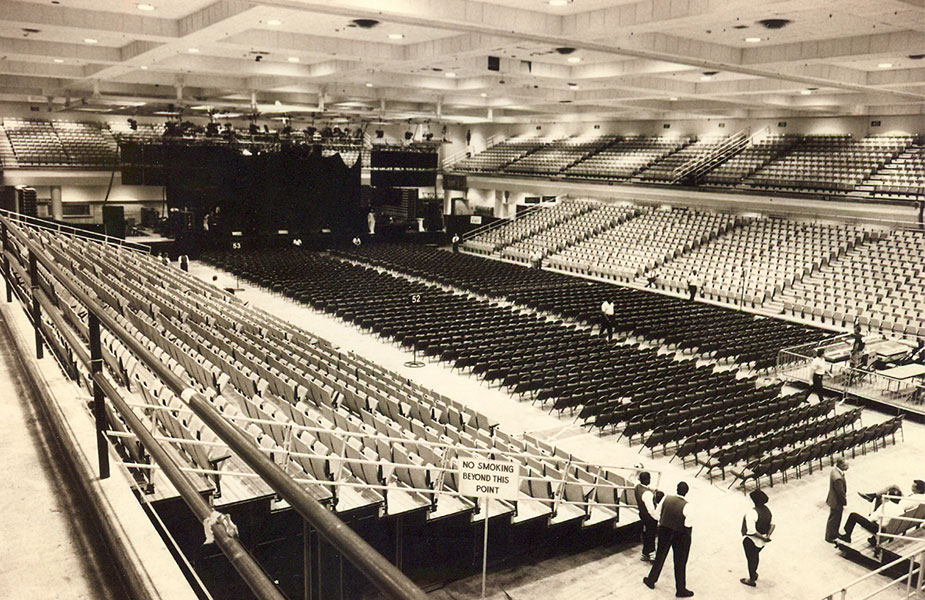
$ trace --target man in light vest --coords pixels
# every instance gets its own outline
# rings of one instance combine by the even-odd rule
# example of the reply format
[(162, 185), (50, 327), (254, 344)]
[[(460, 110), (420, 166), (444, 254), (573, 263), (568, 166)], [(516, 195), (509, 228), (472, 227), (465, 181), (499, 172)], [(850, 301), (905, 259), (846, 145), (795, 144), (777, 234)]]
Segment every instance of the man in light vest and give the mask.
[(688, 501), (684, 498), (689, 490), (688, 483), (681, 481), (677, 487), (677, 495), (666, 496), (662, 502), (657, 534), (657, 547), (655, 559), (648, 576), (643, 579), (644, 584), (652, 590), (655, 586), (670, 548), (673, 556), (676, 590), (676, 597), (692, 597), (694, 593), (686, 588), (686, 568), (691, 542), (691, 528), (687, 523)]

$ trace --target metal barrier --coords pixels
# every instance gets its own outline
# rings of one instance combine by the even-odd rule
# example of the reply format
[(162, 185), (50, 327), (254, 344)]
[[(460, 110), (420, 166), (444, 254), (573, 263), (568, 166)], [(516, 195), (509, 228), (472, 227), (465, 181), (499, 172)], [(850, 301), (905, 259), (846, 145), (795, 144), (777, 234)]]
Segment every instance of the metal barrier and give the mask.
[(24, 224), (29, 226), (71, 235), (109, 244), (144, 253), (150, 253), (151, 247), (141, 243), (128, 241), (124, 239), (74, 227), (38, 217), (34, 217), (6, 210), (0, 208), (0, 215), (12, 222)]
[[(36, 331), (37, 356), (41, 359), (43, 330), (41, 305), (53, 305), (40, 285), (37, 269), (39, 264), (65, 289), (86, 308), (89, 314), (90, 354), (89, 361), (93, 390), (101, 479), (109, 474), (109, 450), (104, 402), (115, 391), (102, 372), (99, 331), (103, 326), (179, 397), (185, 400), (190, 409), (284, 500), (333, 547), (363, 572), (373, 585), (390, 598), (424, 600), (426, 594), (337, 517), (311, 496), (283, 470), (259, 450), (240, 430), (230, 423), (202, 396), (120, 325), (117, 320), (79, 286), (17, 225), (27, 221), (10, 218), (9, 213), (0, 215), (7, 297), (11, 302), (12, 290), (16, 284), (12, 276), (9, 259), (13, 251), (11, 236), (27, 251), (30, 267), (27, 280), (31, 289), (32, 303), (31, 318)], [(274, 584), (267, 578), (242, 546), (227, 538), (227, 556), (249, 587), (263, 600), (283, 597)], [(172, 468), (167, 463), (163, 463), (165, 473)], [(134, 431), (143, 441), (144, 432)], [(119, 398), (112, 402), (119, 409)], [(201, 509), (191, 508), (199, 516)]]
[[(905, 589), (901, 598), (922, 598), (925, 593), (925, 577), (923, 577), (923, 563), (925, 563), (925, 542), (916, 548), (891, 562), (867, 574), (856, 579), (837, 590), (823, 597), (822, 600), (848, 600), (848, 591), (853, 588), (877, 576), (883, 575), (888, 571), (899, 567), (908, 562), (908, 570), (906, 574), (889, 582), (866, 595), (854, 597), (850, 600), (866, 600), (874, 598), (887, 591), (895, 589), (899, 584), (904, 584)], [(890, 598), (898, 597), (891, 594)]]

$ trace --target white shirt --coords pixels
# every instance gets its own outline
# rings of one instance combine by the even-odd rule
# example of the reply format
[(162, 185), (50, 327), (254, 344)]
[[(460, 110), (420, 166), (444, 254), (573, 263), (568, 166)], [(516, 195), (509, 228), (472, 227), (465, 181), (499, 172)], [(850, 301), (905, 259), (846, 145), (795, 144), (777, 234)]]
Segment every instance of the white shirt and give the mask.
[(825, 374), (828, 370), (828, 364), (824, 357), (818, 356), (813, 359), (811, 366), (811, 371), (814, 375), (817, 374)]
[(654, 501), (654, 493), (650, 488), (646, 487), (645, 491), (642, 493), (641, 498), (642, 503), (651, 517), (655, 518), (656, 513)]
[(614, 305), (606, 300), (601, 304), (601, 309), (602, 313), (609, 316), (613, 316), (614, 312)]
[(702, 286), (701, 285), (701, 279), (698, 275), (694, 274), (693, 274), (688, 277), (688, 285), (698, 287)]
[[(682, 508), (682, 513), (683, 521), (682, 525), (685, 527), (691, 527), (691, 523), (689, 507), (690, 507), (690, 502), (686, 502)], [(663, 499), (659, 511), (659, 521), (661, 520), (661, 516), (664, 511), (666, 504)]]
[(745, 522), (746, 533), (744, 537), (750, 538), (755, 546), (758, 548), (762, 548), (767, 543), (757, 531), (756, 528), (758, 517), (757, 511), (753, 508), (750, 508), (746, 513), (744, 518)]

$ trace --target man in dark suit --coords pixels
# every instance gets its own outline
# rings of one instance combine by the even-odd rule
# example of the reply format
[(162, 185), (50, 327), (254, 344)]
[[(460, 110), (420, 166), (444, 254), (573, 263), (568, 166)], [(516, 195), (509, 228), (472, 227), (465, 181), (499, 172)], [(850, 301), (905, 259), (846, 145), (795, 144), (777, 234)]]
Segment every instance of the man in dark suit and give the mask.
[(830, 510), (826, 526), (825, 535), (825, 542), (834, 543), (839, 534), (844, 507), (847, 503), (847, 489), (845, 477), (845, 473), (848, 468), (847, 462), (843, 457), (836, 460), (836, 466), (832, 470), (830, 474), (829, 485), (829, 490), (826, 502)]
[(676, 597), (691, 597), (695, 594), (686, 588), (686, 566), (691, 544), (691, 527), (688, 523), (687, 512), (688, 503), (685, 497), (689, 489), (688, 483), (681, 481), (677, 487), (677, 495), (666, 496), (662, 502), (657, 534), (657, 544), (656, 555), (649, 574), (643, 581), (646, 586), (653, 590), (659, 577), (670, 548), (673, 556), (675, 581), (676, 585)]

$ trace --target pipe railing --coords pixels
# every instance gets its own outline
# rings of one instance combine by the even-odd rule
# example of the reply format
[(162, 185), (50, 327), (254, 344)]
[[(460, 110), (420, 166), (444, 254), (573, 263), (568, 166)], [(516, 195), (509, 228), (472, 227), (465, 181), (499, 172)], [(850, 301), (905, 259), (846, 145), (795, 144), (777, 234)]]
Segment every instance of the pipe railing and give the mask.
[(539, 204), (516, 214), (513, 218), (507, 219), (501, 219), (477, 228), (466, 233), (462, 236), (461, 241), (464, 242), (472, 239), (477, 236), (510, 224), (520, 219), (530, 215), (546, 207), (545, 205)]
[[(851, 600), (868, 600), (876, 597), (900, 584), (905, 584), (905, 591), (901, 598), (921, 598), (925, 588), (925, 577), (923, 577), (923, 570), (925, 563), (925, 543), (923, 543), (894, 560), (850, 582), (844, 586), (822, 597), (822, 600), (848, 600), (848, 591), (878, 576), (884, 575), (891, 570), (899, 568), (908, 562), (908, 570), (904, 575), (893, 580), (862, 596), (858, 596)], [(889, 598), (896, 598), (895, 592)]]
[(144, 345), (120, 325), (118, 321), (73, 281), (61, 268), (45, 255), (40, 246), (16, 227), (13, 221), (5, 215), (0, 215), (0, 221), (11, 234), (42, 263), (43, 267), (99, 320), (100, 324), (108, 330), (174, 393), (185, 401), (192, 411), (284, 500), (333, 547), (359, 569), (382, 592), (391, 598), (424, 600), (426, 596), (421, 589), (336, 516), (313, 498), (282, 469), (261, 453), (251, 441), (236, 427), (230, 423), (199, 393), (164, 363), (156, 359)]
[(25, 224), (29, 226), (89, 239), (95, 241), (126, 248), (132, 250), (146, 253), (150, 253), (151, 249), (149, 245), (129, 241), (116, 237), (98, 233), (49, 220), (2, 209), (0, 209), (0, 214), (11, 221)]

